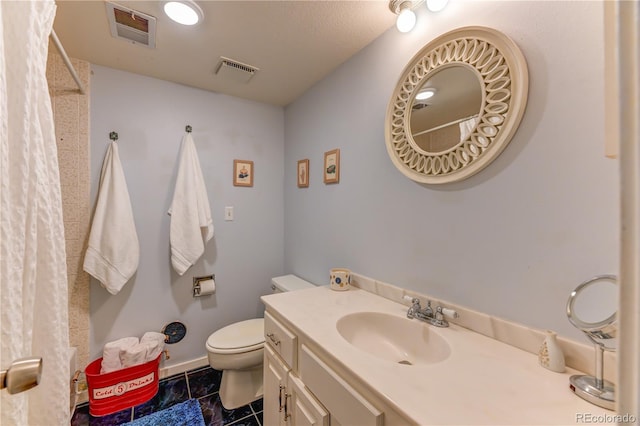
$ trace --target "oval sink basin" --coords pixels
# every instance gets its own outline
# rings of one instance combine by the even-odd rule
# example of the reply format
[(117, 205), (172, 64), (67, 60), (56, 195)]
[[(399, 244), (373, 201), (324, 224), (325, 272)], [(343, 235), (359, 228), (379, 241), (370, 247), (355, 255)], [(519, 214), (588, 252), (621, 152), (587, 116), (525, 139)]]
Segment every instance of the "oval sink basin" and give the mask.
[(336, 326), (339, 333), (347, 342), (359, 349), (378, 358), (395, 363), (407, 365), (418, 365), (431, 364), (443, 361), (449, 357), (451, 351), (448, 343), (439, 333), (426, 323), (382, 313), (370, 312), (360, 312), (346, 315), (339, 319)]

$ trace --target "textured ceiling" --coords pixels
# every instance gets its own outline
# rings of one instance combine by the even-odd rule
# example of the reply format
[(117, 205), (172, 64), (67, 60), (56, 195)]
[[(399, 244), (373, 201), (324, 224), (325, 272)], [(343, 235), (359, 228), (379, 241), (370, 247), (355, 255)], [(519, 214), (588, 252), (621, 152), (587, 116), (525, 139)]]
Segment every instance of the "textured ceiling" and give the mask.
[[(388, 10), (388, 1), (198, 1), (205, 14), (203, 22), (193, 27), (179, 25), (167, 18), (162, 9), (164, 2), (154, 1), (122, 1), (117, 3), (157, 18), (156, 48), (152, 49), (112, 37), (107, 19), (105, 3), (99, 0), (89, 1), (59, 1), (54, 28), (69, 56), (96, 64), (136, 73), (212, 91), (281, 106), (287, 105), (345, 61), (392, 26), (395, 16)], [(261, 70), (246, 84), (229, 80), (214, 74), (220, 55), (257, 67)]]

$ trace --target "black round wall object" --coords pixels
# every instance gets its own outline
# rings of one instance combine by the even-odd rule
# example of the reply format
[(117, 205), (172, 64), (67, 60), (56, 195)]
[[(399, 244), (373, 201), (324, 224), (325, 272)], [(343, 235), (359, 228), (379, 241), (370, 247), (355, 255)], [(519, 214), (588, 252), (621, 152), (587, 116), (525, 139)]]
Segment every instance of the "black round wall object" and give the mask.
[(167, 336), (165, 342), (169, 344), (173, 344), (178, 342), (182, 340), (185, 336), (187, 330), (185, 325), (180, 322), (176, 321), (168, 324), (163, 328), (162, 333)]

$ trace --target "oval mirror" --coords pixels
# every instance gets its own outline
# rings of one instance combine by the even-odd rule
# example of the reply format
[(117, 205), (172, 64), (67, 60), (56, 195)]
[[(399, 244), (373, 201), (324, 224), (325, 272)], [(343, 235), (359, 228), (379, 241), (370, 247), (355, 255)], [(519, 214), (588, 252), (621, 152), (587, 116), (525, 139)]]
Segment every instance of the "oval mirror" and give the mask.
[(435, 39), (418, 52), (405, 68), (398, 82), (387, 109), (385, 131), (387, 150), (395, 166), (408, 177), (418, 182), (436, 184), (462, 180), (480, 171), (501, 153), (515, 132), (524, 113), (528, 90), (528, 72), (524, 57), (514, 42), (498, 31), (482, 27), (466, 27), (449, 32)]

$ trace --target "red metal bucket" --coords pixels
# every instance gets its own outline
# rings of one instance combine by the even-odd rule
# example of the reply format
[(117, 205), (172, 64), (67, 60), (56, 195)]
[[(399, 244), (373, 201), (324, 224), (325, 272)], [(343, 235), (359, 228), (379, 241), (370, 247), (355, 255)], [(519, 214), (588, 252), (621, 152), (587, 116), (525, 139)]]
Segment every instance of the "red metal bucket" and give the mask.
[(97, 359), (89, 364), (85, 370), (89, 394), (89, 411), (92, 416), (103, 416), (147, 402), (155, 396), (158, 391), (160, 354), (156, 359), (143, 364), (130, 367), (104, 374), (100, 374), (102, 358)]

